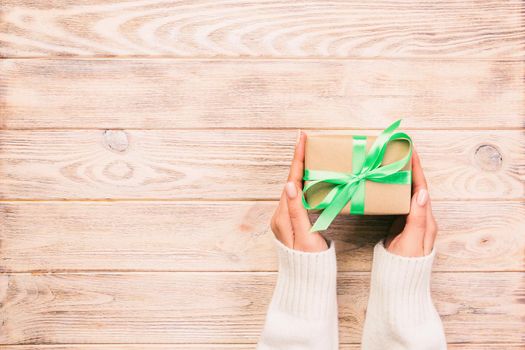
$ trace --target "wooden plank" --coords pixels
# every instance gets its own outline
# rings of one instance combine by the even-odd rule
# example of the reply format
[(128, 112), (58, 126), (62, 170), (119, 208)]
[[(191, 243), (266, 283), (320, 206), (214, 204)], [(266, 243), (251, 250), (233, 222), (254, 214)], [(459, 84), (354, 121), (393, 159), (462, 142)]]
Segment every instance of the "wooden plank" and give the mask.
[[(274, 273), (129, 273), (125, 274), (25, 274), (5, 275), (1, 277), (2, 315), (0, 343), (12, 344), (23, 343), (254, 343), (258, 338), (276, 277)], [(522, 341), (524, 305), (522, 301), (524, 289), (522, 273), (436, 273), (433, 277), (434, 299), (443, 319), (448, 341), (456, 343), (485, 342), (517, 343)], [(368, 273), (344, 273), (339, 275), (339, 297), (341, 342), (359, 343), (368, 292)]]
[[(5, 272), (50, 271), (130, 271), (275, 271), (277, 267), (272, 234), (267, 227), (276, 202), (74, 202), (2, 202), (0, 206), (0, 219), (2, 223), (0, 253), (0, 269)], [(437, 242), (438, 256), (433, 271), (522, 271), (525, 259), (525, 224), (522, 219), (525, 215), (525, 206), (518, 202), (481, 202), (477, 201), (443, 202), (437, 201), (433, 206), (440, 230)], [(334, 223), (327, 236), (336, 241), (339, 271), (366, 271), (370, 270), (373, 245), (384, 236), (391, 221), (391, 217), (340, 217)], [(206, 220), (195, 219), (204, 216)]]
[(5, 128), (169, 128), (372, 128), (382, 129), (395, 119), (404, 117), (404, 127), (421, 129), (452, 128), (521, 128), (524, 111), (524, 65), (517, 61), (478, 61), (354, 60), (302, 61), (168, 60), (44, 60), (0, 60), (0, 123)]
[[(67, 345), (9, 345), (1, 347), (4, 350), (138, 350), (174, 350), (181, 349), (204, 350), (228, 350), (232, 349), (239, 350), (252, 350), (255, 348), (255, 344), (105, 344), (101, 345), (83, 344), (69, 344)], [(353, 344), (351, 345), (344, 345), (341, 349), (358, 349), (357, 345)]]
[[(278, 199), (287, 175), (296, 137), (296, 131), (264, 130), (136, 130), (124, 131), (80, 130), (0, 131), (0, 199), (113, 199), (117, 198), (138, 199)], [(428, 131), (416, 130), (411, 133), (425, 166), (433, 199), (520, 199), (524, 197), (525, 142), (522, 131), (463, 131), (442, 130)], [(373, 134), (374, 131), (361, 130), (348, 132)]]
[[(2, 350), (137, 350), (160, 350), (183, 349), (206, 350), (227, 350), (231, 349), (240, 350), (253, 350), (256, 344), (165, 344), (105, 344), (101, 345), (83, 344), (71, 344), (69, 345), (11, 345), (3, 346)], [(492, 350), (496, 348), (499, 350), (523, 350), (523, 344), (513, 344), (490, 343), (486, 344), (449, 344), (447, 349), (454, 350)], [(340, 344), (340, 350), (360, 350), (360, 344)]]
[(370, 3), (358, 1), (322, 1), (310, 0), (298, 2), (276, 1), (216, 1), (206, 0), (189, 2), (155, 1), (94, 0), (86, 1), (63, 0), (50, 3), (21, 0), (3, 0), (2, 5), (3, 14), (0, 29), (0, 55), (13, 57), (26, 56), (126, 56), (275, 57), (449, 57), (484, 58), (503, 57), (524, 58), (523, 4), (520, 0), (498, 1), (452, 1), (440, 2), (412, 0), (402, 2), (386, 1)]

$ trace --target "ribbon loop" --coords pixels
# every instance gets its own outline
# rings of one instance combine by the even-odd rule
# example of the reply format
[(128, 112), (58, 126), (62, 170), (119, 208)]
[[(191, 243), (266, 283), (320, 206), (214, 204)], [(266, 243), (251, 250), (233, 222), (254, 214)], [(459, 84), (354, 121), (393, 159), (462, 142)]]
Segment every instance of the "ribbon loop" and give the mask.
[[(311, 232), (327, 229), (331, 223), (343, 208), (350, 202), (350, 214), (364, 215), (365, 181), (370, 181), (391, 184), (411, 184), (411, 170), (402, 170), (412, 157), (412, 140), (406, 133), (394, 131), (399, 127), (401, 120), (397, 120), (379, 134), (368, 152), (366, 152), (366, 136), (359, 135), (353, 136), (352, 173), (347, 173), (321, 170), (305, 169), (303, 180), (310, 182), (304, 186), (302, 201), (305, 209), (322, 209), (323, 211), (312, 227)], [(388, 143), (397, 140), (403, 140), (409, 142), (409, 151), (402, 159), (387, 165), (382, 165), (383, 159)], [(328, 183), (334, 186), (320, 203), (314, 206), (310, 205), (304, 195), (321, 183)]]

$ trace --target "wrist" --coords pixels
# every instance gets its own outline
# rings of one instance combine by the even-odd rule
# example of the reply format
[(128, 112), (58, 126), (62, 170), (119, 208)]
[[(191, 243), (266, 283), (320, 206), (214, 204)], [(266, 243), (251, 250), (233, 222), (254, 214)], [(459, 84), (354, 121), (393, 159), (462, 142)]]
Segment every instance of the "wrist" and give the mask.
[(311, 235), (306, 239), (294, 240), (294, 244), (293, 249), (298, 251), (314, 253), (321, 252), (327, 250), (330, 246), (330, 242), (325, 239), (321, 234), (317, 233), (307, 233), (307, 235)]

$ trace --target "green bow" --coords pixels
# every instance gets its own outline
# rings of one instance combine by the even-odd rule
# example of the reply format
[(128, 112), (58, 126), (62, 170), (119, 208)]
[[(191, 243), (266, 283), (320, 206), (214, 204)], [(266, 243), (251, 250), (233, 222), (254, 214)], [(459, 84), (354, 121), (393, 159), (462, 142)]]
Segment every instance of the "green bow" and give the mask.
[[(305, 209), (324, 209), (313, 226), (310, 232), (325, 230), (351, 199), (350, 214), (364, 215), (365, 185), (366, 180), (382, 183), (393, 184), (411, 184), (411, 170), (401, 170), (410, 161), (412, 153), (412, 140), (405, 132), (395, 132), (402, 120), (397, 120), (378, 136), (367, 154), (366, 149), (366, 136), (357, 135), (353, 137), (352, 173), (346, 173), (330, 171), (305, 169), (303, 180), (310, 182), (304, 186), (302, 199)], [(388, 143), (395, 140), (406, 140), (409, 144), (409, 152), (403, 159), (387, 165), (381, 166)], [(321, 202), (315, 206), (311, 206), (305, 198), (305, 194), (316, 185), (323, 182), (335, 185)]]

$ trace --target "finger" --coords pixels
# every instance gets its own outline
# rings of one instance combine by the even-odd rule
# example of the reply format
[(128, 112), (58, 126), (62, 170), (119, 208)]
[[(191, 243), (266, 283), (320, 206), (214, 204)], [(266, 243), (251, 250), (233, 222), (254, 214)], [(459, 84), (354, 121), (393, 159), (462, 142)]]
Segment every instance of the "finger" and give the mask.
[(434, 246), (437, 233), (438, 229), (437, 228), (436, 222), (433, 215), (430, 197), (429, 197), (427, 205), (426, 217), (427, 223), (424, 241), (424, 251), (425, 255), (430, 254)]
[(302, 181), (304, 169), (304, 160), (305, 148), (306, 134), (300, 131), (298, 139), (296, 144), (293, 158), (289, 173), (288, 181), (296, 182), (297, 186), (302, 187)]
[(299, 236), (304, 236), (310, 233), (311, 224), (308, 216), (307, 212), (302, 203), (302, 193), (300, 188), (294, 181), (290, 181), (285, 185), (285, 190), (287, 197), (287, 202), (288, 212), (291, 223), (295, 237), (295, 240), (297, 240)]
[(418, 154), (414, 147), (413, 151), (412, 164), (414, 192), (418, 192), (426, 188), (428, 197), (428, 202), (426, 208), (426, 225), (424, 241), (424, 254), (426, 255), (430, 253), (433, 247), (435, 238), (437, 231), (431, 208), (431, 203), (430, 198), (428, 194), (428, 186), (421, 163), (421, 160)]
[(422, 189), (426, 189), (428, 188), (427, 184), (422, 167), (420, 158), (415, 148), (413, 148), (412, 161), (412, 167), (413, 193), (415, 193)]
[(428, 194), (427, 190), (423, 188), (414, 194), (412, 198), (410, 212), (407, 217), (406, 225), (404, 229), (402, 234), (406, 236), (406, 238), (420, 246), (423, 250), (424, 239), (426, 230), (427, 222), (427, 212)]
[(287, 201), (286, 193), (284, 187), (283, 190), (281, 194), (280, 199), (278, 206), (278, 210), (287, 216), (288, 216)]
[(288, 200), (287, 201), (288, 211), (293, 231), (294, 240), (293, 245), (293, 249), (309, 252), (318, 252), (328, 249), (328, 243), (319, 232), (310, 232), (311, 228), (311, 224), (306, 210), (302, 204), (302, 193), (300, 188), (293, 182), (291, 181), (287, 183), (286, 191)]
[(293, 248), (294, 237), (293, 230), (288, 212), (287, 201), (286, 196), (284, 188), (281, 195), (281, 199), (275, 212), (272, 218), (271, 225), (272, 230), (277, 239), (289, 248)]

